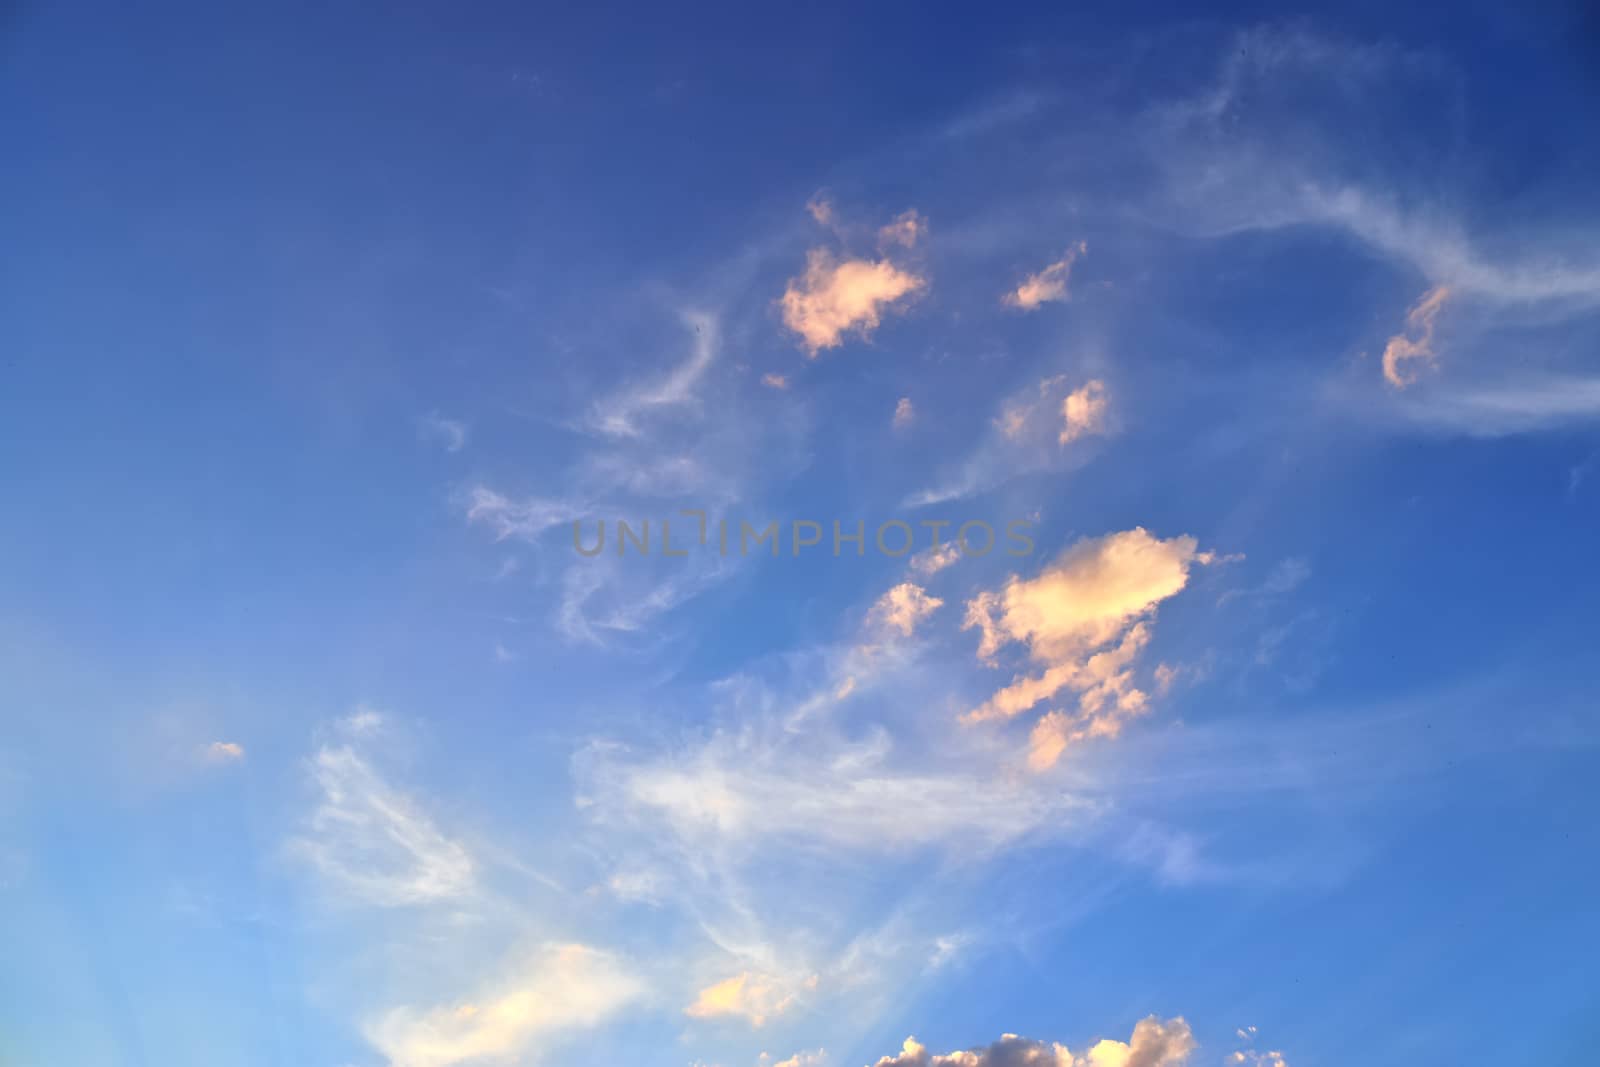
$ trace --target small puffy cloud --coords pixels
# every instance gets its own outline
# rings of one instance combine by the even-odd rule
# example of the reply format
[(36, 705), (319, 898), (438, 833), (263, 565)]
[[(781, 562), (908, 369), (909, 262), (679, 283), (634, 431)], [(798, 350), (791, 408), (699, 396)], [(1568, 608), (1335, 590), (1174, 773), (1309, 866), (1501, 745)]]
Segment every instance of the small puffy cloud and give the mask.
[(791, 280), (781, 300), (784, 324), (801, 337), (809, 355), (814, 357), (820, 350), (840, 345), (845, 334), (854, 331), (865, 338), (880, 324), (882, 312), (896, 308), (898, 301), (925, 288), (927, 280), (897, 267), (888, 260), (847, 259), (839, 262), (825, 249), (814, 249), (808, 254), (806, 270), (801, 277)]
[(1281, 1051), (1272, 1050), (1268, 1051), (1240, 1050), (1231, 1054), (1228, 1063), (1245, 1067), (1289, 1067)]
[(1068, 286), (1072, 267), (1076, 260), (1087, 251), (1086, 243), (1081, 241), (1066, 252), (1062, 258), (1029, 277), (1016, 288), (1002, 296), (1002, 302), (1007, 306), (1025, 311), (1033, 310), (1045, 303), (1065, 301), (1069, 298)]
[(1087, 436), (1107, 433), (1110, 427), (1110, 398), (1105, 382), (1092, 378), (1077, 389), (1068, 390), (1066, 376), (1058, 375), (1038, 381), (1036, 386), (1008, 399), (994, 423), (1002, 438), (1015, 443), (1044, 443), (1052, 437), (1057, 445), (1063, 445)]
[(922, 550), (913, 556), (910, 563), (911, 571), (925, 577), (936, 574), (954, 563), (962, 557), (958, 542), (950, 541), (934, 547)]
[(1062, 404), (1063, 427), (1059, 434), (1059, 443), (1063, 445), (1088, 435), (1104, 433), (1109, 409), (1109, 400), (1104, 382), (1094, 379), (1067, 395)]
[(807, 210), (818, 224), (829, 227), (834, 221), (834, 210), (832, 202), (823, 193), (817, 193), (807, 204)]
[(209, 762), (219, 764), (233, 763), (242, 760), (245, 755), (245, 750), (242, 745), (232, 742), (215, 741), (208, 745), (204, 751), (205, 759)]
[[(1260, 1051), (1250, 1047), (1233, 1052), (1228, 1058), (1227, 1063), (1239, 1067), (1289, 1067), (1282, 1052), (1275, 1050)], [(1254, 1045), (1259, 1029), (1252, 1025), (1236, 1029), (1236, 1037), (1246, 1045)]]
[[(744, 1018), (754, 1027), (763, 1027), (768, 1020), (786, 1012), (796, 1002), (796, 994), (779, 979), (749, 972), (743, 972), (700, 990), (694, 1002), (684, 1011), (692, 1018), (711, 1018), (730, 1015)], [(809, 983), (815, 985), (814, 977)]]
[(904, 582), (892, 588), (877, 601), (868, 615), (871, 619), (908, 637), (912, 635), (920, 621), (928, 616), (944, 603), (941, 599), (928, 595), (924, 589), (912, 582)]
[(596, 1027), (643, 993), (644, 984), (609, 954), (581, 945), (571, 944), (547, 947), (515, 973), (473, 1000), (421, 1010), (407, 1007), (393, 1009), (365, 1027), (367, 1039), (387, 1058), (392, 1067), (449, 1067), (463, 1063), (522, 1062), (540, 1058), (545, 1040), (563, 1031)]
[(984, 591), (968, 602), (964, 627), (980, 631), (979, 657), (991, 662), (1002, 647), (1015, 643), (1025, 647), (1030, 659), (1044, 668), (1038, 675), (1020, 675), (963, 717), (966, 723), (1013, 718), (1069, 688), (1078, 695), (1076, 712), (1053, 711), (1040, 720), (1029, 739), (1029, 766), (1046, 769), (1073, 743), (1090, 737), (1115, 737), (1124, 721), (1147, 710), (1148, 695), (1134, 683), (1134, 664), (1149, 642), (1157, 606), (1186, 587), (1191, 566), (1215, 559), (1199, 551), (1194, 537), (1156, 538), (1142, 527), (1076, 543), (1036, 578), (1025, 580), (1013, 575), (1002, 589)]
[(879, 243), (885, 245), (896, 244), (909, 248), (914, 247), (927, 230), (927, 221), (913, 209), (905, 212), (898, 216), (891, 222), (879, 229)]
[(915, 419), (915, 408), (909, 397), (902, 397), (897, 402), (892, 419), (893, 428), (902, 429), (909, 426)]
[(1164, 1021), (1152, 1016), (1138, 1022), (1128, 1043), (1105, 1038), (1077, 1056), (1061, 1043), (1047, 1043), (1008, 1033), (988, 1046), (940, 1055), (931, 1055), (926, 1047), (912, 1038), (905, 1040), (899, 1055), (880, 1057), (875, 1067), (1182, 1067), (1197, 1046), (1189, 1026), (1181, 1017)]
[[(1449, 287), (1439, 286), (1426, 293), (1408, 312), (1405, 331), (1392, 337), (1386, 345), (1382, 359), (1384, 377), (1393, 388), (1402, 389), (1416, 381), (1422, 368), (1431, 368), (1437, 360), (1433, 347), (1435, 319), (1450, 295)], [(1415, 369), (1409, 367), (1413, 363), (1419, 366)]]
[(768, 388), (779, 390), (785, 390), (789, 388), (790, 384), (789, 379), (785, 375), (777, 373), (765, 373), (761, 379), (761, 384)]

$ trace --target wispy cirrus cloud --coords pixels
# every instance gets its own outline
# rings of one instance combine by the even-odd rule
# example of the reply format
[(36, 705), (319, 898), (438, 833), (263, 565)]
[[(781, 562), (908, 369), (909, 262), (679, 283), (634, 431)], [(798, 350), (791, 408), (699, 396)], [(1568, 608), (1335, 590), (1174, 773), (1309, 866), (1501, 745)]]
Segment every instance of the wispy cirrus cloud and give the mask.
[(1440, 285), (1430, 290), (1407, 312), (1405, 332), (1394, 336), (1388, 341), (1382, 356), (1382, 366), (1385, 379), (1393, 388), (1402, 389), (1415, 382), (1421, 369), (1435, 367), (1437, 358), (1434, 347), (1435, 320), (1450, 294), (1449, 287)]
[(1116, 422), (1110, 389), (1102, 378), (1077, 379), (1057, 373), (1002, 398), (990, 429), (966, 459), (934, 485), (909, 495), (904, 502), (911, 507), (921, 507), (959, 499), (991, 489), (1019, 475), (1063, 469), (1082, 459), (1068, 454), (1067, 445), (1112, 433)]
[[(532, 492), (514, 492), (480, 481), (456, 494), (468, 523), (488, 530), (497, 541), (515, 538), (545, 553), (537, 581), (555, 587), (550, 623), (569, 640), (598, 645), (647, 639), (650, 623), (737, 571), (737, 561), (702, 552), (679, 567), (636, 558), (626, 567), (611, 550), (594, 559), (580, 556), (572, 549), (572, 524), (585, 520), (609, 525), (625, 519), (636, 530), (649, 520), (656, 552), (663, 518), (671, 518), (679, 533), (694, 530), (694, 519), (677, 520), (680, 507), (715, 515), (760, 490), (763, 480), (795, 460), (773, 460), (779, 439), (792, 432), (793, 421), (782, 414), (745, 417), (728, 399), (731, 388), (749, 386), (745, 375), (719, 373), (725, 340), (722, 317), (702, 310), (677, 311), (677, 346), (687, 339), (690, 351), (665, 374), (618, 387), (584, 406), (583, 416), (565, 426), (577, 435), (574, 459), (561, 467), (537, 469), (545, 483)], [(791, 382), (781, 375), (767, 375), (765, 386), (786, 390)]]
[[(1212, 240), (1245, 233), (1292, 235), (1317, 229), (1347, 237), (1387, 267), (1426, 286), (1401, 333), (1380, 340), (1383, 380), (1394, 394), (1388, 401), (1350, 389), (1349, 410), (1399, 430), (1491, 436), (1535, 432), (1600, 418), (1588, 390), (1587, 347), (1575, 338), (1600, 308), (1600, 258), (1595, 255), (1598, 220), (1591, 212), (1529, 219), (1496, 213), (1466, 217), (1461, 208), (1464, 193), (1444, 163), (1462, 152), (1459, 127), (1434, 120), (1464, 107), (1463, 75), (1439, 52), (1365, 43), (1297, 28), (1266, 26), (1242, 32), (1224, 56), (1212, 86), (1151, 110), (1142, 124), (1144, 146), (1155, 168), (1166, 175), (1166, 191), (1144, 210), (1177, 233)], [(1406, 138), (1434, 165), (1373, 167), (1363, 147), (1374, 134), (1355, 119), (1400, 99), (1406, 106), (1384, 107), (1384, 124), (1404, 124)], [(1451, 308), (1451, 373), (1424, 385), (1421, 372), (1437, 364), (1436, 322), (1445, 307)], [(1578, 395), (1563, 397), (1547, 387), (1562, 380), (1579, 384)], [(1284, 101), (1313, 98), (1321, 106), (1290, 108)]]
[(698, 387), (720, 351), (720, 322), (716, 316), (700, 310), (686, 310), (681, 313), (682, 324), (693, 339), (689, 356), (662, 377), (625, 388), (597, 402), (591, 413), (592, 425), (604, 434), (627, 437), (639, 436), (639, 421), (654, 413), (692, 405), (698, 401)]
[(419, 434), (426, 440), (435, 443), (448, 452), (453, 453), (461, 451), (466, 444), (468, 435), (468, 426), (464, 421), (445, 417), (436, 412), (431, 412), (418, 419)]
[(467, 846), (442, 832), (410, 796), (392, 787), (350, 743), (320, 746), (310, 759), (310, 772), (321, 796), (302, 834), (290, 842), (290, 853), (310, 866), (329, 891), (357, 903), (388, 907), (424, 904), (467, 896), (476, 884), (477, 866)]
[(878, 232), (879, 243), (883, 245), (897, 245), (907, 248), (913, 248), (926, 234), (928, 226), (927, 221), (916, 210), (912, 209), (904, 212), (889, 223), (881, 227)]
[(812, 841), (847, 850), (967, 845), (985, 851), (1017, 840), (1079, 806), (1071, 800), (978, 773), (903, 766), (891, 760), (892, 742), (881, 732), (861, 741), (822, 741), (745, 733), (715, 737), (693, 749), (641, 759), (604, 746), (584, 752), (578, 764), (588, 804), (596, 814), (629, 814), (660, 823), (688, 848), (753, 848), (767, 842)]
[(646, 984), (617, 957), (578, 943), (543, 947), (498, 980), (485, 985), (468, 999), (424, 1008), (396, 1007), (376, 1016), (363, 1027), (367, 1039), (396, 1067), (442, 1067), (490, 1062), (524, 1062), (541, 1059), (548, 1043), (571, 1031), (589, 1029), (606, 1022), (644, 995)]

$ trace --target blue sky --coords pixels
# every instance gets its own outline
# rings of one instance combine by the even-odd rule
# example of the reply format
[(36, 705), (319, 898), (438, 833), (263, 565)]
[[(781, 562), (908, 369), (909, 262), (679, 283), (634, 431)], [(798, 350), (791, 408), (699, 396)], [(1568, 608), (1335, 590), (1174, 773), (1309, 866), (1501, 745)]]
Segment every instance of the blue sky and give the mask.
[[(1597, 25), (1577, 7), (1427, 9), (1142, 6), (773, 10), (398, 4), (382, 10), (21, 4), (4, 22), (0, 369), (0, 1063), (26, 1065), (672, 1065), (710, 1067), (1322, 1067), (1479, 1063), (1584, 1064), (1600, 1033), (1594, 772), (1600, 456)], [(718, 551), (715, 524), (779, 525), (780, 553)], [(968, 522), (998, 535), (990, 553), (932, 544)], [(616, 554), (616, 522), (651, 526), (651, 552)], [(916, 537), (905, 556), (873, 543), (894, 522)]]

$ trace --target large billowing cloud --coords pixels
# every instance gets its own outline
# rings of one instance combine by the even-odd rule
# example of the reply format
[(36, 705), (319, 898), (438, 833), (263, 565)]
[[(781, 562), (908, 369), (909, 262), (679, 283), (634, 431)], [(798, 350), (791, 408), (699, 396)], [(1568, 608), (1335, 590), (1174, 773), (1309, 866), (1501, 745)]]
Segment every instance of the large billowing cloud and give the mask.
[(539, 1056), (542, 1041), (564, 1030), (595, 1027), (642, 994), (645, 986), (614, 957), (580, 944), (551, 946), (537, 953), (526, 966), (472, 1000), (436, 1006), (424, 1010), (402, 1007), (387, 1012), (365, 1027), (368, 1040), (389, 1059), (391, 1067), (448, 1067), (462, 1063), (525, 1062)]
[(847, 259), (840, 262), (824, 248), (810, 251), (804, 274), (790, 282), (781, 300), (784, 324), (800, 336), (811, 357), (823, 349), (839, 346), (847, 333), (853, 332), (866, 337), (880, 324), (882, 313), (897, 307), (902, 299), (926, 287), (926, 279), (900, 268), (888, 260)]
[(1001, 589), (982, 592), (968, 603), (965, 627), (980, 630), (979, 657), (990, 662), (1004, 646), (1019, 643), (1043, 670), (1034, 676), (1019, 675), (964, 717), (967, 722), (1013, 718), (1069, 688), (1078, 695), (1076, 713), (1053, 712), (1037, 727), (1030, 748), (1030, 762), (1037, 770), (1052, 765), (1069, 744), (1089, 736), (1114, 736), (1125, 719), (1145, 711), (1148, 699), (1134, 681), (1133, 665), (1149, 640), (1156, 607), (1185, 588), (1192, 564), (1210, 562), (1211, 554), (1199, 552), (1194, 537), (1157, 538), (1141, 527), (1077, 543), (1033, 580), (1013, 576)]
[(1009, 1034), (985, 1047), (945, 1054), (930, 1054), (927, 1048), (913, 1038), (906, 1039), (899, 1055), (880, 1057), (875, 1067), (1179, 1067), (1187, 1063), (1196, 1045), (1189, 1026), (1181, 1016), (1163, 1022), (1153, 1015), (1137, 1023), (1129, 1042), (1106, 1039), (1099, 1041), (1080, 1054), (1075, 1054), (1063, 1044), (1038, 1041)]

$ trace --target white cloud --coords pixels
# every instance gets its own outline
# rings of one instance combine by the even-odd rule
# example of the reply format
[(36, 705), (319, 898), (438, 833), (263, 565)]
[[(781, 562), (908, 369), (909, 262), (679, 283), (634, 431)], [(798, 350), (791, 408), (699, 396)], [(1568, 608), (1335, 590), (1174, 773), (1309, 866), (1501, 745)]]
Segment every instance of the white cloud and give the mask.
[(1238, 1050), (1230, 1055), (1228, 1063), (1245, 1067), (1289, 1067), (1283, 1053), (1279, 1051)]
[(363, 705), (357, 707), (353, 712), (335, 723), (335, 728), (341, 733), (353, 736), (370, 735), (383, 729), (386, 722), (383, 712)]
[[(1368, 161), (1370, 105), (1401, 95), (1417, 99), (1452, 99), (1460, 92), (1454, 76), (1428, 55), (1388, 45), (1365, 45), (1297, 29), (1266, 27), (1243, 32), (1224, 52), (1217, 83), (1195, 97), (1157, 109), (1144, 133), (1156, 163), (1168, 169), (1171, 219), (1180, 231), (1211, 236), (1318, 225), (1340, 229), (1386, 256), (1415, 268), (1432, 284), (1490, 304), (1567, 303), (1577, 309), (1600, 304), (1600, 263), (1594, 255), (1595, 241), (1580, 225), (1564, 227), (1566, 241), (1558, 242), (1549, 234), (1510, 231), (1473, 235), (1434, 195), (1408, 195), (1393, 173), (1381, 186), (1339, 174), (1349, 160)], [(1306, 111), (1270, 111), (1264, 101), (1294, 101), (1296, 92), (1319, 86), (1332, 87), (1351, 108), (1348, 124)], [(1250, 122), (1240, 122), (1239, 103), (1257, 104)], [(1347, 128), (1360, 139), (1342, 143), (1337, 138)], [(1412, 127), (1410, 135), (1431, 133)]]
[(895, 429), (903, 429), (911, 425), (915, 418), (915, 410), (912, 402), (909, 397), (901, 397), (897, 403), (892, 418), (892, 424)]
[(719, 352), (720, 324), (718, 317), (702, 311), (689, 310), (681, 313), (681, 321), (692, 337), (691, 352), (682, 363), (657, 380), (626, 389), (599, 402), (592, 412), (592, 425), (605, 434), (631, 437), (639, 435), (638, 419), (653, 412), (692, 405), (697, 402), (699, 384)]
[(322, 796), (305, 832), (290, 843), (291, 852), (313, 867), (330, 889), (356, 902), (385, 907), (416, 905), (466, 896), (475, 886), (476, 866), (466, 846), (442, 833), (410, 797), (392, 788), (351, 746), (321, 747), (311, 759), (311, 771)]
[(513, 538), (534, 542), (546, 531), (584, 517), (589, 508), (569, 501), (534, 498), (516, 501), (484, 486), (474, 486), (467, 493), (466, 518), (471, 523), (480, 523), (489, 527), (497, 541)]
[[(1270, 1050), (1264, 1051), (1251, 1048), (1245, 1048), (1233, 1052), (1228, 1058), (1227, 1063), (1236, 1067), (1289, 1067), (1282, 1051)], [(1258, 1031), (1254, 1025), (1236, 1029), (1236, 1037), (1247, 1045), (1254, 1045)]]
[(1600, 378), (1556, 373), (1534, 374), (1508, 380), (1486, 381), (1428, 388), (1426, 395), (1415, 397), (1424, 387), (1408, 390), (1397, 400), (1399, 413), (1409, 426), (1442, 433), (1491, 438), (1555, 429), (1600, 419)]
[(894, 746), (883, 733), (855, 742), (791, 736), (766, 737), (748, 731), (721, 735), (683, 751), (637, 759), (611, 746), (591, 747), (577, 761), (588, 808), (598, 817), (657, 823), (690, 851), (808, 841), (854, 852), (941, 845), (961, 852), (1002, 847), (1051, 823), (1066, 828), (1065, 816), (1085, 806), (1071, 798), (1031, 788), (1024, 783), (974, 771), (925, 768), (890, 758)]

